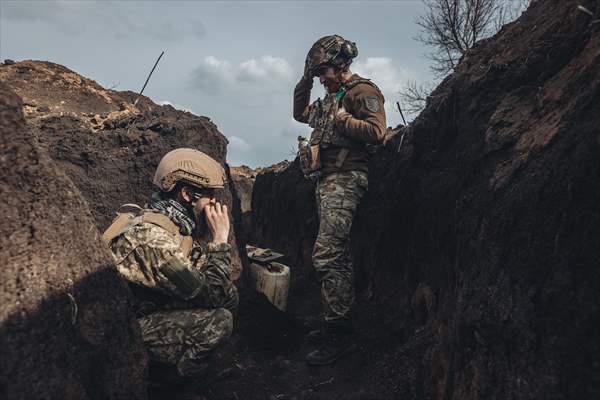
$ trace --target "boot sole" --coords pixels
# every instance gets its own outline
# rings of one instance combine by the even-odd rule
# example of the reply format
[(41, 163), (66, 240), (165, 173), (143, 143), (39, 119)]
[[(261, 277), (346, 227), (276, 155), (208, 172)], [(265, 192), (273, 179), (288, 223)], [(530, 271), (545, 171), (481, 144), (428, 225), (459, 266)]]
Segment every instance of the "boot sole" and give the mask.
[(351, 344), (353, 345), (348, 346), (345, 350), (341, 352), (333, 358), (329, 360), (325, 361), (312, 361), (306, 360), (307, 364), (313, 366), (323, 366), (332, 364), (339, 360), (339, 359), (356, 351), (357, 349), (357, 345), (355, 344)]

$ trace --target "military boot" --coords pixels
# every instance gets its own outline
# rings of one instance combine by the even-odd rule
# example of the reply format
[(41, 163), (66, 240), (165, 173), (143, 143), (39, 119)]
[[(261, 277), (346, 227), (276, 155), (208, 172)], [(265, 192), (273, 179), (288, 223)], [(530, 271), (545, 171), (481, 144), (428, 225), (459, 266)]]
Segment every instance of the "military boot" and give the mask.
[(310, 365), (316, 366), (323, 365), (328, 365), (333, 363), (344, 356), (353, 352), (357, 349), (356, 340), (352, 326), (350, 322), (337, 325), (329, 325), (324, 329), (311, 332), (307, 338), (309, 340), (314, 340), (319, 342), (316, 350), (309, 353), (306, 357), (306, 362)]
[(315, 345), (321, 344), (323, 342), (328, 338), (328, 332), (327, 327), (324, 326), (317, 329), (312, 330), (306, 335), (306, 339), (308, 343)]

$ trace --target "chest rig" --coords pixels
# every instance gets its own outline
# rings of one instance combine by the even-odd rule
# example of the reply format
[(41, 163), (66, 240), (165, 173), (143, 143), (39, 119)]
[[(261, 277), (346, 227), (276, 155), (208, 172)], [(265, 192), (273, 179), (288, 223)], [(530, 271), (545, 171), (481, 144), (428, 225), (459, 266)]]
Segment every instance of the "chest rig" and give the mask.
[[(187, 257), (190, 255), (193, 245), (193, 240), (192, 236), (183, 236), (179, 231), (179, 227), (163, 214), (142, 208), (134, 204), (124, 204), (117, 213), (117, 216), (103, 234), (102, 239), (108, 246), (112, 240), (123, 234), (135, 226), (145, 223), (149, 223), (157, 226), (165, 230), (172, 235), (174, 240), (180, 242), (179, 250)], [(127, 209), (130, 211), (125, 211)]]
[(344, 85), (336, 94), (327, 94), (323, 100), (318, 99), (309, 106), (309, 125), (313, 130), (308, 141), (299, 136), (298, 153), (301, 168), (305, 176), (312, 178), (318, 177), (321, 167), (320, 154), (322, 150), (330, 148), (337, 148), (341, 149), (341, 156), (336, 164), (340, 168), (350, 149), (365, 150), (365, 145), (362, 143), (349, 138), (335, 128), (335, 122), (338, 112), (344, 108), (343, 101), (346, 93), (357, 85), (362, 83), (371, 85), (379, 90), (376, 85), (369, 80), (360, 78), (353, 80)]

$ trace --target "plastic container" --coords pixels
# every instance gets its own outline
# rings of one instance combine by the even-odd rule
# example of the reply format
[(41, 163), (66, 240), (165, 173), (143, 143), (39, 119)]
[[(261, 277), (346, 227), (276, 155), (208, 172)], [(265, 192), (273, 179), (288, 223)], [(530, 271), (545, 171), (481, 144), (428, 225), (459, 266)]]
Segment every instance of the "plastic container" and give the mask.
[(275, 262), (271, 262), (265, 265), (254, 263), (250, 265), (251, 274), (255, 283), (255, 289), (259, 292), (263, 293), (275, 307), (282, 311), (286, 311), (289, 288), (290, 278), (290, 268), (283, 264)]

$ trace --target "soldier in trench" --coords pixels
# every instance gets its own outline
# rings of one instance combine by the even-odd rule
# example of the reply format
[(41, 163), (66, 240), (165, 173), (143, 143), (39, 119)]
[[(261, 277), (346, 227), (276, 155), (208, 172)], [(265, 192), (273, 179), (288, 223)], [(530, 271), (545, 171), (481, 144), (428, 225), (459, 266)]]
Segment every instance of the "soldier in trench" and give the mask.
[[(158, 189), (147, 208), (120, 213), (103, 236), (113, 253), (119, 274), (129, 283), (132, 290), (143, 340), (149, 354), (151, 377), (164, 378), (177, 382), (194, 380), (207, 374), (211, 351), (229, 337), (233, 327), (233, 316), (238, 304), (238, 293), (231, 279), (230, 246), (227, 242), (230, 227), (227, 206), (215, 201), (215, 191), (224, 187), (224, 171), (220, 164), (200, 151), (181, 148), (167, 153), (160, 161), (152, 182)], [(199, 223), (205, 226), (212, 239), (203, 252), (195, 244), (192, 235)]]
[[(319, 229), (313, 252), (313, 264), (321, 284), (321, 297), (324, 314), (324, 326), (309, 333), (308, 340), (317, 345), (317, 349), (307, 355), (306, 360), (310, 365), (323, 365), (330, 364), (356, 349), (354, 330), (351, 313), (354, 300), (353, 273), (349, 236), (352, 222), (358, 206), (367, 191), (368, 183), (368, 159), (367, 144), (379, 144), (384, 138), (386, 130), (386, 120), (383, 95), (374, 83), (351, 72), (349, 66), (358, 53), (356, 44), (336, 35), (322, 37), (316, 41), (306, 57), (304, 73), (294, 90), (293, 116), (297, 121), (308, 124), (314, 129), (308, 145), (301, 146), (300, 157), (303, 173), (316, 183), (316, 197), (319, 219)], [(325, 98), (309, 104), (313, 80), (316, 76), (327, 91)]]

